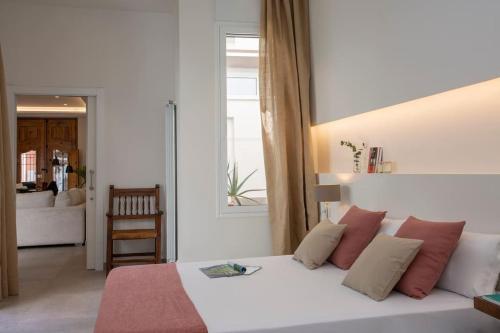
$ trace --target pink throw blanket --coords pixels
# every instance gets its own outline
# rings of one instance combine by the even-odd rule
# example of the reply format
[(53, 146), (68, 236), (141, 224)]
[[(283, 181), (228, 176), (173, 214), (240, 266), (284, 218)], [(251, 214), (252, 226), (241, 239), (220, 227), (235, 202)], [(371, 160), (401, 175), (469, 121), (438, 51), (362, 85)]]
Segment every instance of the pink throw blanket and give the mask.
[(161, 264), (157, 265), (130, 266), (113, 269), (107, 277), (94, 332), (99, 333), (152, 332), (201, 333), (206, 333), (207, 329), (202, 319), (184, 289), (175, 264)]

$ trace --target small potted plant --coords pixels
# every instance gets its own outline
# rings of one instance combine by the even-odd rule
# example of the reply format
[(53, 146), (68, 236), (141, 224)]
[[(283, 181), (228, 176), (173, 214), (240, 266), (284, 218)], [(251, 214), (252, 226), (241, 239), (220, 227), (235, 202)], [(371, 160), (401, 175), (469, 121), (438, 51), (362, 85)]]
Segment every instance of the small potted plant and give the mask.
[(366, 149), (366, 144), (363, 142), (361, 146), (362, 147), (358, 147), (351, 142), (342, 140), (340, 143), (341, 146), (344, 146), (352, 150), (353, 156), (353, 172), (356, 173), (360, 173), (361, 171), (361, 164), (360, 164), (362, 156), (363, 151)]
[(234, 206), (242, 206), (242, 199), (253, 204), (258, 205), (259, 203), (258, 201), (245, 195), (246, 194), (252, 192), (263, 191), (266, 189), (244, 189), (243, 187), (247, 181), (251, 176), (257, 172), (257, 168), (249, 174), (241, 181), (238, 176), (238, 168), (236, 162), (231, 170), (229, 164), (227, 166), (227, 195), (229, 199), (229, 205)]

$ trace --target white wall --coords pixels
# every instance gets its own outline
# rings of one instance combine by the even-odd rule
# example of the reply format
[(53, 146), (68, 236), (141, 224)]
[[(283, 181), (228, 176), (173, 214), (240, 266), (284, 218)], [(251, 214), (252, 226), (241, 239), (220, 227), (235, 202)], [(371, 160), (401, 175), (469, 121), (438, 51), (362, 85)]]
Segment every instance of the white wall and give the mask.
[(216, 20), (219, 21), (233, 22), (258, 23), (260, 22), (260, 0), (215, 0)]
[(356, 145), (364, 141), (370, 146), (382, 146), (384, 150), (384, 160), (396, 162), (394, 172), (410, 174), (500, 174), (500, 78), (490, 81), (374, 111), (319, 125), (312, 129), (317, 143), (317, 169), (319, 173), (343, 173), (352, 172), (352, 152), (339, 144), (341, 140), (352, 140)]
[(158, 184), (164, 185), (165, 171), (164, 122), (164, 106), (174, 95), (174, 77), (176, 26), (175, 14), (134, 11), (108, 10), (32, 4), (27, 0), (24, 5), (11, 2), (0, 2), (0, 40), (3, 50), (7, 84), (12, 85), (35, 87), (43, 86), (93, 88), (103, 88), (104, 96), (102, 124), (105, 136), (98, 138), (104, 157), (101, 164), (99, 184), (134, 187)]
[(500, 2), (496, 0), (449, 0), (431, 1), (409, 0), (312, 0), (310, 4), (314, 94), (316, 104), (312, 119), (317, 124), (399, 103), (498, 77), (500, 76), (500, 44), (497, 39), (500, 28)]
[(383, 146), (385, 160), (395, 161), (396, 173), (500, 173), (500, 156), (497, 152), (500, 142), (500, 80), (490, 80), (500, 76), (500, 44), (496, 42), (500, 28), (500, 2), (489, 0), (470, 1), (464, 0), (423, 1), (411, 0), (382, 0), (378, 1), (358, 0), (315, 0), (311, 3), (311, 33), (313, 58), (314, 112), (316, 143), (318, 169), (319, 173), (352, 172), (352, 153), (339, 144), (340, 140), (349, 140), (359, 144), (364, 141), (370, 146)]
[[(216, 4), (214, 0), (201, 1), (191, 0), (181, 0), (179, 4), (179, 71), (178, 108), (179, 112), (178, 165), (178, 219), (179, 259), (184, 261), (223, 258), (232, 258), (267, 255), (271, 254), (270, 228), (266, 217), (218, 218), (216, 201), (217, 191), (216, 170), (217, 166), (216, 91), (216, 21), (218, 17), (224, 20), (238, 20), (247, 16), (248, 11), (240, 12), (236, 8), (254, 8), (253, 13), (258, 13), (258, 1), (235, 1), (234, 10), (230, 9), (233, 1), (224, 1)], [(232, 17), (227, 14), (232, 13)]]

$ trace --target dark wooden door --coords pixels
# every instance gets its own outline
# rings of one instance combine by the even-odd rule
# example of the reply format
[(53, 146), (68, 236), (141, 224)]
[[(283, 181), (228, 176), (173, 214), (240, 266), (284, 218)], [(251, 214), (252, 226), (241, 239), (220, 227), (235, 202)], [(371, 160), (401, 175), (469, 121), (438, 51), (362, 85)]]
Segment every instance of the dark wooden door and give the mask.
[(37, 186), (41, 186), (44, 179), (45, 173), (44, 171), (46, 163), (46, 148), (45, 144), (46, 140), (46, 121), (43, 119), (24, 119), (20, 118), (17, 123), (17, 183), (21, 182), (23, 177), (22, 171), (26, 169), (26, 164), (23, 169), (23, 154), (33, 151), (36, 151), (36, 173), (37, 175), (36, 180)]
[(75, 188), (79, 186), (79, 178), (76, 172), (76, 170), (79, 166), (79, 151), (77, 150), (73, 150), (69, 152), (68, 157), (68, 161), (69, 165), (71, 165), (74, 171), (73, 173), (69, 173), (68, 176), (68, 189)]
[(58, 150), (68, 155), (71, 151), (76, 150), (78, 146), (77, 141), (77, 119), (47, 119), (47, 161), (49, 162), (48, 175), (49, 181), (54, 180), (52, 162), (54, 151)]

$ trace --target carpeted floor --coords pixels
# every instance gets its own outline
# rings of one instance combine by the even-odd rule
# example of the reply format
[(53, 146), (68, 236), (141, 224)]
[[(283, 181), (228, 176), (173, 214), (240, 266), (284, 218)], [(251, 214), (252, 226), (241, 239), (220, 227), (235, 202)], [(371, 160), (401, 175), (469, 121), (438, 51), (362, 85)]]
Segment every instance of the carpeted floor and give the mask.
[(92, 332), (97, 313), (105, 278), (104, 272), (89, 271), (85, 269), (85, 247), (55, 247), (20, 249), (19, 253), (20, 295), (0, 302), (0, 332), (76, 332)]

